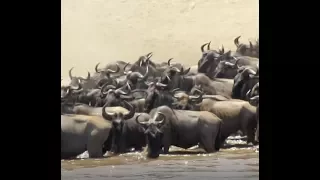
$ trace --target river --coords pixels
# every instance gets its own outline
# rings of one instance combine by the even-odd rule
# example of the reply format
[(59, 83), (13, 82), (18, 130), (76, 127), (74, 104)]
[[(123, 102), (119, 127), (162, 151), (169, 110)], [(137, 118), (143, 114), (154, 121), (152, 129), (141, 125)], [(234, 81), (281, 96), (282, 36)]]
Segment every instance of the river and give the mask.
[(185, 150), (173, 146), (170, 149), (170, 154), (166, 155), (162, 155), (157, 159), (150, 159), (146, 158), (145, 154), (136, 152), (123, 154), (115, 156), (106, 153), (105, 158), (99, 159), (87, 159), (88, 156), (86, 152), (79, 156), (74, 160), (61, 160), (61, 180), (83, 180), (87, 179), (102, 180), (109, 180), (113, 179), (124, 180), (144, 179), (149, 180), (163, 179), (186, 180), (196, 180), (196, 178), (203, 180), (221, 179), (236, 180), (255, 180), (259, 179), (259, 155), (258, 146), (250, 146), (245, 144), (244, 137), (235, 136), (233, 137), (229, 137), (226, 143), (227, 147), (222, 149), (219, 152), (208, 154), (202, 152), (204, 151), (196, 147)]

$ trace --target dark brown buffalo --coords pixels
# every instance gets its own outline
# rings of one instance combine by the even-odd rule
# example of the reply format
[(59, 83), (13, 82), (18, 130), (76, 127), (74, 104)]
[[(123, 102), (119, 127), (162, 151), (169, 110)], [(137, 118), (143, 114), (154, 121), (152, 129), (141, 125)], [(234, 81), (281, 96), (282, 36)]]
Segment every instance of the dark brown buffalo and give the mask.
[(135, 118), (135, 114), (133, 106), (126, 101), (124, 101), (124, 104), (130, 109), (129, 113), (125, 114), (121, 113), (122, 112), (116, 113), (118, 112), (112, 113), (106, 112), (105, 110), (107, 106), (105, 105), (103, 106), (102, 111), (102, 115), (105, 120), (113, 122), (112, 123), (112, 131), (111, 129), (112, 142), (111, 151), (115, 153), (123, 153), (127, 151), (127, 150), (131, 148), (135, 148), (135, 150), (142, 150), (142, 147), (146, 145), (145, 136), (144, 138), (144, 133), (140, 126), (136, 123)]
[(244, 56), (256, 57), (259, 58), (259, 41), (257, 40), (255, 45), (253, 45), (251, 41), (249, 41), (249, 45), (243, 44), (244, 43), (239, 43), (239, 38), (242, 36), (239, 36), (234, 39), (234, 44), (235, 44), (237, 48), (236, 52)]

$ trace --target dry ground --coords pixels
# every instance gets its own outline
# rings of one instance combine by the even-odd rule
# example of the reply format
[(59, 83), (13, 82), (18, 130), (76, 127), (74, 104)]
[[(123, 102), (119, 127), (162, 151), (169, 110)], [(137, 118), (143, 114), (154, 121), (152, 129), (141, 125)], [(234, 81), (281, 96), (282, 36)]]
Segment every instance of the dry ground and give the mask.
[(62, 53), (61, 68), (63, 77), (67, 78), (68, 70), (74, 66), (74, 75), (86, 76), (86, 71), (94, 71), (94, 65), (100, 61), (102, 65), (115, 60), (134, 61), (140, 56), (149, 52), (154, 52), (153, 59), (157, 61), (165, 61), (172, 57), (177, 61), (189, 65), (196, 64), (201, 55), (200, 52), (200, 46), (206, 42), (212, 40), (212, 48), (217, 48), (223, 44), (225, 48), (234, 50), (233, 40), (237, 35), (242, 35), (241, 41), (246, 41), (258, 37), (259, 9), (258, 0), (76, 0), (62, 0)]

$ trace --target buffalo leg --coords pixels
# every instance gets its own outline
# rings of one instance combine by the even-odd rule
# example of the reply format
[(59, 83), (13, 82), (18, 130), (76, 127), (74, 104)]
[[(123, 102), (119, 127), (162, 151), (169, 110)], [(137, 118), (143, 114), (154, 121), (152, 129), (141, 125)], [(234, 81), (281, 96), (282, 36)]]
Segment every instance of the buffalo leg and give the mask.
[(164, 136), (162, 140), (163, 150), (163, 154), (168, 154), (169, 153), (169, 149), (171, 145), (171, 136), (167, 135), (168, 136)]
[(212, 128), (206, 127), (204, 127), (206, 128), (202, 130), (200, 134), (200, 145), (201, 143), (204, 149), (207, 153), (211, 153), (215, 151), (215, 139), (212, 138), (215, 137), (212, 131)]
[(259, 122), (258, 122), (256, 131), (255, 136), (255, 142), (259, 142)]
[(246, 130), (247, 132), (247, 144), (252, 143), (254, 143), (255, 133), (255, 129), (257, 125), (256, 121), (251, 121), (248, 125)]
[(96, 135), (97, 136), (93, 136), (89, 137), (89, 142), (88, 140), (87, 148), (89, 156), (89, 158), (99, 158), (103, 157), (103, 151), (102, 153), (103, 145), (105, 140), (104, 139), (101, 143), (100, 138), (100, 137)]
[(224, 147), (224, 144), (227, 138), (228, 137), (226, 137), (222, 135), (221, 134), (220, 141), (221, 147)]
[(169, 152), (170, 145), (169, 147), (169, 145), (165, 145), (163, 148), (163, 154), (168, 154)]
[(88, 150), (89, 158), (99, 158), (103, 157), (102, 146), (101, 148), (98, 144), (94, 145), (96, 144), (92, 144), (88, 143), (91, 145), (88, 145)]
[(137, 146), (134, 147), (135, 151), (142, 151), (144, 149), (142, 147), (137, 145)]

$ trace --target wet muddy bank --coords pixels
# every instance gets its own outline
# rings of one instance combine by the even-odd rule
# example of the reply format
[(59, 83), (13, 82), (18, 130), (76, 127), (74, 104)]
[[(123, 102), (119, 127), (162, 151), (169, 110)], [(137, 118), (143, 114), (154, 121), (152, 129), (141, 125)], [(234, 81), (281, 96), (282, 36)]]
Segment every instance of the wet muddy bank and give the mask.
[(119, 179), (123, 180), (142, 179), (193, 179), (197, 178), (208, 179), (216, 178), (239, 179), (258, 179), (259, 175), (259, 154), (257, 151), (258, 146), (244, 147), (238, 146), (246, 143), (238, 138), (230, 137), (228, 141), (228, 145), (235, 145), (238, 147), (235, 147), (224, 149), (216, 153), (207, 154), (203, 153), (203, 150), (196, 148), (185, 150), (175, 147), (170, 148), (170, 154), (166, 155), (162, 155), (157, 159), (150, 159), (146, 158), (145, 154), (136, 152), (123, 154), (116, 156), (111, 156), (108, 154), (104, 159), (93, 159), (81, 158), (73, 160), (62, 160), (61, 163), (62, 171), (61, 169), (62, 179), (96, 179)]

